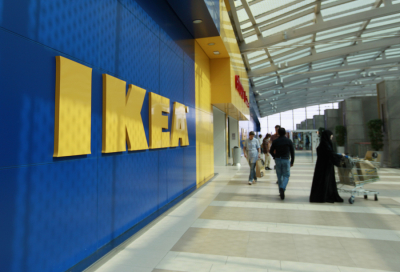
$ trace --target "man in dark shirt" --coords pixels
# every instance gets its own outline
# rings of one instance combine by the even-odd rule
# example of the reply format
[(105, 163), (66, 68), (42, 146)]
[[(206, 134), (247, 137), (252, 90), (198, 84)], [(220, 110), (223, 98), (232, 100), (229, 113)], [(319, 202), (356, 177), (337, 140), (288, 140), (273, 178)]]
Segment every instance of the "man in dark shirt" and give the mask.
[[(282, 127), (280, 125), (276, 125), (275, 128), (275, 134), (273, 134), (270, 138), (270, 142), (272, 146), (272, 142), (275, 140), (279, 138), (278, 130)], [(276, 165), (275, 164), (274, 169), (276, 169)], [(276, 183), (278, 184), (278, 180)]]
[(279, 138), (273, 141), (272, 145), (270, 149), (270, 153), (274, 159), (276, 164), (276, 170), (278, 181), (280, 196), (282, 200), (285, 198), (285, 192), (287, 185), (289, 181), (290, 173), (290, 167), (292, 167), (294, 163), (294, 150), (292, 141), (286, 137), (286, 131), (283, 127), (278, 130)]

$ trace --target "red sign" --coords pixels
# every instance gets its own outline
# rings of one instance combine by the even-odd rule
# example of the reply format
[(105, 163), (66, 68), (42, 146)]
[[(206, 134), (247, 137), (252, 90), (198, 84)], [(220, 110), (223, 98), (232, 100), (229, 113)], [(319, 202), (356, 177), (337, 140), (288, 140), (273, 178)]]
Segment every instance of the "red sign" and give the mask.
[(235, 75), (235, 87), (239, 94), (243, 100), (244, 102), (247, 106), (249, 109), (249, 101), (245, 91), (240, 81), (240, 79), (239, 75)]

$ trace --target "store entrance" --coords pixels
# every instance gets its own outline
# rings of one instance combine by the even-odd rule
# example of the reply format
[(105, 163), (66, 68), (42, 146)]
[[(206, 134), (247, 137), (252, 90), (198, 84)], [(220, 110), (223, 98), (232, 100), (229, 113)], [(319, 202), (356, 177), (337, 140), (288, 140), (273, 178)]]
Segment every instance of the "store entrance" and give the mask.
[(311, 155), (315, 154), (316, 152), (316, 148), (318, 147), (320, 139), (319, 138), (317, 130), (294, 130), (296, 131), (292, 131), (290, 136), (293, 142), (294, 147), (297, 153), (298, 152), (304, 152), (311, 153)]

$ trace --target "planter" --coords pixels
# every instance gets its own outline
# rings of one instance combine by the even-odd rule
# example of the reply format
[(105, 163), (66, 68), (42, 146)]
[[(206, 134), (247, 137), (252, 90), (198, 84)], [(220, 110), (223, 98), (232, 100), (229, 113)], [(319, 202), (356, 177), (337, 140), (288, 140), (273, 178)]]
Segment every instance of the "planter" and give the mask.
[(337, 146), (337, 153), (344, 154), (345, 152), (345, 147), (343, 146)]

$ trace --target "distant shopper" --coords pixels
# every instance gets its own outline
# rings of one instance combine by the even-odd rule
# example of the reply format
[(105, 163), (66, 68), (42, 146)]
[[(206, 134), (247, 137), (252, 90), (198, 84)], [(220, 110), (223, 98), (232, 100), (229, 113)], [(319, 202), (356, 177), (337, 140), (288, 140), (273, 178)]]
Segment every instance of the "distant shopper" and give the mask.
[(343, 200), (338, 194), (336, 182), (335, 178), (334, 165), (339, 165), (342, 155), (336, 154), (333, 149), (332, 138), (333, 138), (333, 134), (330, 130), (326, 130), (321, 133), (320, 143), (317, 149), (317, 158), (313, 180), (310, 197), (310, 202), (316, 202), (321, 203), (328, 202), (332, 203), (337, 202), (343, 202)]
[(269, 167), (270, 165), (271, 159), (271, 155), (269, 153), (270, 148), (271, 144), (270, 140), (271, 136), (271, 134), (266, 134), (266, 135), (263, 141), (262, 146), (263, 153), (265, 154), (265, 170), (273, 170)]
[(276, 171), (278, 179), (280, 198), (283, 200), (285, 197), (285, 192), (287, 185), (289, 181), (290, 173), (290, 167), (293, 167), (295, 157), (294, 153), (293, 142), (285, 136), (287, 131), (283, 128), (279, 128), (278, 132), (280, 137), (274, 141), (273, 141), (270, 149), (270, 153), (274, 159), (276, 164)]
[(308, 135), (306, 135), (305, 143), (306, 147), (306, 150), (309, 150), (310, 146), (310, 140)]
[[(272, 135), (270, 139), (270, 146), (272, 145), (273, 141), (279, 138), (279, 134), (278, 133), (279, 128), (281, 128), (281, 126), (280, 125), (276, 125), (275, 128), (275, 134)], [(275, 164), (274, 169), (276, 169), (276, 165)], [(278, 180), (276, 183), (278, 184)]]
[(273, 141), (279, 138), (279, 136), (278, 131), (280, 127), (281, 129), (281, 126), (280, 125), (276, 125), (275, 128), (275, 134), (272, 135), (270, 139), (271, 143), (271, 145)]
[(243, 149), (244, 155), (247, 159), (250, 167), (250, 172), (248, 184), (252, 186), (253, 179), (255, 183), (257, 182), (256, 169), (256, 164), (257, 160), (260, 156), (260, 145), (258, 139), (254, 138), (255, 133), (252, 130), (249, 134), (249, 138), (245, 141)]
[(259, 134), (258, 139), (260, 146), (260, 152), (261, 150), (260, 154), (260, 158), (265, 162), (265, 158), (264, 154), (265, 152), (263, 150), (263, 143), (262, 134)]

